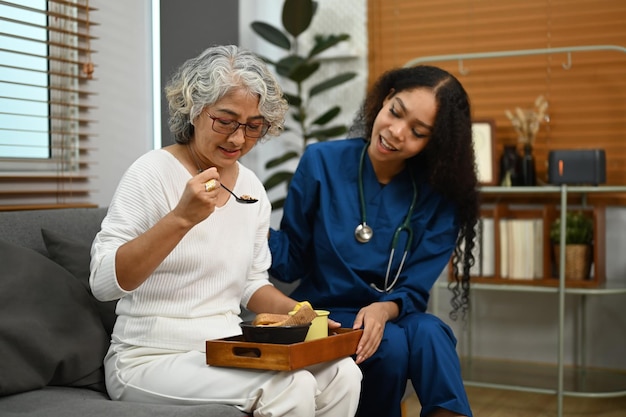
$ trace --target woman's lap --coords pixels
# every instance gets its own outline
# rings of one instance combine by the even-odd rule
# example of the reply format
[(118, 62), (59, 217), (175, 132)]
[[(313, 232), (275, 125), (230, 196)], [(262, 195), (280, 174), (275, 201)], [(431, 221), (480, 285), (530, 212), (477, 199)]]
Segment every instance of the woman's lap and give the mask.
[(232, 405), (245, 412), (255, 410), (255, 415), (313, 415), (351, 414), (358, 403), (361, 373), (350, 357), (291, 372), (281, 372), (206, 366), (204, 353), (196, 351), (180, 352), (141, 347), (117, 346), (117, 353), (113, 355), (112, 348), (105, 359), (107, 387), (111, 398), (118, 400), (174, 404), (198, 404), (215, 403)]
[(159, 349), (134, 347), (112, 357), (108, 354), (105, 363), (107, 387), (112, 398), (122, 400), (167, 403), (197, 404), (204, 403), (217, 403), (241, 406), (247, 402), (247, 386), (259, 386), (272, 377), (273, 372), (252, 371), (243, 369), (206, 366), (204, 352), (169, 352)]

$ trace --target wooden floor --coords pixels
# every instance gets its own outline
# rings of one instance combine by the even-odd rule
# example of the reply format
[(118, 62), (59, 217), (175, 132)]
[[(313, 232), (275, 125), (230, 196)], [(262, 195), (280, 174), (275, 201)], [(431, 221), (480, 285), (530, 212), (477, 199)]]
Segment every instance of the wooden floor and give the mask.
[[(556, 396), (515, 391), (472, 387), (466, 387), (472, 409), (475, 417), (557, 417), (557, 401)], [(626, 397), (593, 399), (589, 398), (565, 397), (563, 407), (563, 417), (626, 417)], [(406, 402), (407, 417), (419, 417), (420, 405), (417, 397), (411, 396)]]

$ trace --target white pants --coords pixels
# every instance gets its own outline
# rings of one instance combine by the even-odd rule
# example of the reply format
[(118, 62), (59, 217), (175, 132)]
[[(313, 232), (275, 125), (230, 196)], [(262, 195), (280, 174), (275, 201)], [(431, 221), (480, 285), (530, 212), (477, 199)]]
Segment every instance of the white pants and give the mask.
[(171, 404), (185, 404), (192, 405), (212, 403), (230, 404), (247, 413), (252, 413), (254, 417), (345, 417), (354, 416), (359, 401), (362, 373), (351, 357), (315, 365), (295, 371), (265, 371), (207, 366), (205, 353), (197, 351), (178, 351), (113, 344), (105, 359), (106, 383), (109, 396), (115, 400)]

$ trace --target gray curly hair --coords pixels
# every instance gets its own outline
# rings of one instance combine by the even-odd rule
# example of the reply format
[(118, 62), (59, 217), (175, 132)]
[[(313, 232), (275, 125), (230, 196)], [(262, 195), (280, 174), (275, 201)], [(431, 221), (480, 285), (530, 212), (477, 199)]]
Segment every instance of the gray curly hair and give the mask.
[(259, 97), (259, 112), (271, 125), (268, 134), (272, 136), (278, 136), (284, 128), (284, 118), (289, 106), (283, 96), (282, 90), (274, 76), (270, 73), (265, 63), (256, 54), (233, 45), (210, 47), (194, 58), (188, 60), (182, 64), (165, 87), (170, 116), (168, 122), (175, 141), (180, 144), (189, 143), (194, 133), (193, 121), (201, 112), (204, 107), (216, 103), (232, 89), (243, 87), (253, 94)]

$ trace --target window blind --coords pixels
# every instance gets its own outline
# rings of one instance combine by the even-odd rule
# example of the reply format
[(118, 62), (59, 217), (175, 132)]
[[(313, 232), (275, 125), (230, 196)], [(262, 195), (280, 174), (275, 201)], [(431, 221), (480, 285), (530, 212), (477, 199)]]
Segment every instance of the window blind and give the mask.
[[(536, 98), (542, 94), (548, 101), (548, 121), (541, 126), (533, 150), (536, 162), (538, 179), (547, 181), (547, 154), (552, 149), (605, 149), (607, 165), (607, 183), (611, 185), (626, 185), (626, 54), (613, 51), (571, 53), (571, 62), (566, 54), (543, 55), (429, 63), (450, 71), (463, 83), (471, 99), (474, 119), (493, 119), (496, 127), (496, 157), (501, 156), (504, 144), (516, 144), (517, 136), (504, 111), (517, 108), (532, 109)], [(401, 66), (416, 58), (437, 55), (596, 45), (626, 46), (626, 2), (619, 0), (514, 0), (501, 1), (480, 0), (368, 0), (369, 58), (369, 80), (370, 84), (383, 72), (391, 68)]]
[(90, 106), (85, 104), (90, 95), (89, 84), (95, 74), (92, 58), (90, 27), (96, 24), (91, 19), (94, 10), (86, 0), (0, 0), (0, 210), (78, 206), (89, 206), (89, 153), (94, 150), (94, 139), (89, 127), (95, 122), (89, 119)]

